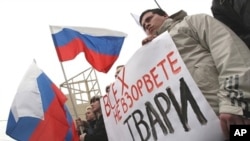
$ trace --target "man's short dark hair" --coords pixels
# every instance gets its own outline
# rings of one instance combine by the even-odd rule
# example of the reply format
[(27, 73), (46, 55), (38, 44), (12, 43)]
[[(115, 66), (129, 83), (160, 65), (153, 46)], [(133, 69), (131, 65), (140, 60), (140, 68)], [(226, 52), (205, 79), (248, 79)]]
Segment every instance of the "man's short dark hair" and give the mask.
[(141, 25), (142, 19), (143, 17), (146, 13), (151, 12), (155, 14), (157, 14), (161, 16), (164, 16), (168, 14), (163, 10), (159, 8), (154, 8), (156, 9), (150, 9), (146, 10), (143, 12), (142, 13), (140, 16), (139, 21)]
[(110, 85), (108, 85), (107, 87), (106, 85), (105, 92), (108, 93), (109, 93), (110, 89)]
[(121, 70), (118, 68), (121, 68), (125, 66), (123, 65), (119, 65), (116, 67), (115, 78), (116, 78)]
[(90, 99), (90, 104), (96, 101), (99, 101), (100, 100), (102, 96), (96, 95), (94, 96)]

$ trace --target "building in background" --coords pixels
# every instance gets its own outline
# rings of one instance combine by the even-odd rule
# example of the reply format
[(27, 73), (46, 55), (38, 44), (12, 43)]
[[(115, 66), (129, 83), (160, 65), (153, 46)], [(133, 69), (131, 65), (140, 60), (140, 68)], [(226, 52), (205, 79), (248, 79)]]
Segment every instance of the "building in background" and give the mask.
[(62, 83), (60, 86), (61, 91), (66, 95), (68, 99), (66, 103), (67, 107), (68, 107), (73, 119), (75, 119), (79, 117), (82, 119), (85, 119), (85, 111), (86, 107), (90, 105), (89, 102), (92, 96), (93, 97), (95, 95), (102, 95), (95, 70), (93, 68), (89, 68), (87, 69)]

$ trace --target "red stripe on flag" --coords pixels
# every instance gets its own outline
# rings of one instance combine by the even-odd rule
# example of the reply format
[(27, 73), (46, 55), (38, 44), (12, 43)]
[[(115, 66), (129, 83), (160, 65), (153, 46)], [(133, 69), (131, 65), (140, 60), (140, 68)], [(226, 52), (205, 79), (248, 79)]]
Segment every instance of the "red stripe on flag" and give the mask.
[(112, 67), (113, 63), (117, 60), (118, 56), (114, 56), (101, 54), (94, 51), (88, 48), (85, 44), (85, 43), (80, 40), (80, 39), (77, 38), (73, 40), (68, 44), (64, 46), (58, 47), (56, 49), (60, 62), (61, 62), (74, 59), (79, 53), (84, 52), (86, 60), (97, 70), (101, 72), (108, 72), (111, 67)]
[(56, 47), (56, 52), (57, 50), (58, 57), (60, 61), (61, 62), (74, 59), (80, 52), (84, 52), (84, 51), (86, 47), (86, 46), (80, 39), (76, 38), (74, 39), (66, 45), (64, 46)]
[(67, 121), (66, 114), (64, 110), (63, 106), (66, 100), (66, 98), (58, 88), (53, 84), (52, 83), (52, 87), (55, 93), (55, 97), (47, 111), (44, 114), (44, 120), (41, 120), (41, 121), (35, 130), (30, 138), (30, 141), (64, 141), (65, 139), (65, 137), (69, 128), (69, 125)]

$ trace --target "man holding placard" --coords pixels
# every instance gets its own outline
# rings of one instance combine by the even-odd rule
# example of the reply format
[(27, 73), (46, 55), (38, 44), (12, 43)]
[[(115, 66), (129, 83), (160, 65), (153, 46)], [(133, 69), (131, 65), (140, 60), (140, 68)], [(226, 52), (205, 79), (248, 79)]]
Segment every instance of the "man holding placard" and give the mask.
[(199, 88), (206, 98), (209, 103), (220, 118), (221, 127), (226, 139), (229, 139), (229, 128), (231, 124), (249, 125), (250, 123), (250, 65), (250, 53), (247, 47), (238, 36), (227, 27), (209, 15), (201, 14), (190, 16), (188, 16), (183, 10), (169, 17), (162, 9), (151, 9), (143, 12), (140, 17), (140, 23), (148, 36), (142, 42), (143, 45), (151, 41), (157, 36), (166, 31), (168, 31), (174, 42), (185, 64)]

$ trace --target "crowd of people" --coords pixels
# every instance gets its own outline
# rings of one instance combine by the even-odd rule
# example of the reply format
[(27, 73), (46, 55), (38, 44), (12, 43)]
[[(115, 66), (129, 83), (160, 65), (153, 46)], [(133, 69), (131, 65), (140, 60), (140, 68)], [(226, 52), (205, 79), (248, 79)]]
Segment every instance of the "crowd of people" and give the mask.
[[(145, 39), (142, 40), (142, 45), (147, 44), (159, 35), (166, 31), (168, 31), (174, 42), (179, 52), (191, 75), (197, 84), (199, 88), (217, 115), (220, 120), (221, 129), (227, 141), (229, 138), (230, 125), (234, 124), (245, 125), (250, 125), (250, 50), (250, 4), (249, 0), (213, 0), (211, 8), (214, 17), (206, 14), (187, 15), (185, 11), (182, 10), (172, 15), (168, 15), (165, 11), (159, 8), (149, 9), (143, 12), (140, 16), (140, 23), (147, 35)], [(107, 141), (108, 139), (101, 111), (100, 98), (95, 96), (90, 101), (90, 106), (86, 113), (87, 126), (85, 126), (86, 123), (82, 122), (77, 127), (81, 141)], [(117, 70), (115, 76), (116, 77), (124, 65), (117, 66)], [(109, 92), (109, 86), (106, 86), (106, 92)]]
[[(75, 120), (76, 126), (76, 132), (77, 130), (79, 137), (80, 135), (80, 141), (108, 141), (107, 133), (106, 131), (104, 122), (101, 109), (100, 100), (102, 96), (101, 96), (95, 95), (97, 96), (93, 96), (90, 100), (90, 106), (88, 106), (85, 110), (85, 117), (86, 121), (81, 119), (82, 118), (78, 118)], [(116, 67), (115, 78), (117, 77), (117, 76), (124, 66), (125, 65), (120, 65)], [(108, 93), (110, 89), (110, 85), (107, 85), (105, 89), (105, 92)]]
[(80, 138), (80, 141), (108, 141), (108, 139), (107, 135), (103, 118), (101, 108), (100, 102), (101, 96), (93, 96), (90, 101), (90, 105), (92, 106), (87, 107), (85, 115), (86, 117), (86, 121), (79, 118), (76, 121), (76, 125), (78, 134)]

